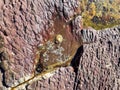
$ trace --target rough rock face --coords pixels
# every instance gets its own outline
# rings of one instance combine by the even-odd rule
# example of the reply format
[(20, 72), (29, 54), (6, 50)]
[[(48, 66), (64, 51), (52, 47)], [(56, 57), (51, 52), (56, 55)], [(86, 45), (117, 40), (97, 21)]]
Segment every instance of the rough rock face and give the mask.
[[(27, 90), (31, 88), (31, 90), (35, 87), (40, 89), (37, 90), (78, 90), (104, 90), (104, 89), (108, 90), (110, 89), (115, 90), (119, 90), (120, 88), (120, 27), (115, 27), (115, 28), (103, 30), (101, 31), (94, 31), (94, 29), (90, 29), (81, 31), (82, 39), (83, 37), (83, 41), (87, 42), (87, 44), (84, 44), (79, 48), (77, 53), (71, 64), (75, 70), (75, 72), (69, 67), (61, 68), (57, 71), (55, 72), (58, 72), (51, 77), (49, 79), (39, 80), (27, 86)], [(69, 89), (68, 89), (66, 85), (70, 85)], [(73, 75), (76, 73), (76, 76)], [(73, 83), (74, 81), (74, 85), (72, 85)], [(90, 38), (91, 36), (91, 40)], [(51, 81), (52, 79), (52, 83)], [(98, 39), (95, 39), (96, 38)], [(68, 73), (69, 72), (71, 73)], [(57, 81), (58, 80), (60, 81)], [(71, 82), (68, 82), (69, 81)]]
[[(74, 90), (94, 90), (98, 89), (99, 90), (108, 89), (119, 90), (120, 88), (120, 31), (120, 26), (113, 28), (100, 31), (97, 31), (91, 28), (81, 30), (82, 28), (81, 23), (81, 16), (77, 10), (78, 4), (78, 0), (1, 0), (0, 5), (0, 62), (0, 70), (1, 68), (0, 77), (0, 90), (8, 90), (9, 88), (17, 90)], [(35, 61), (36, 57), (37, 48), (48, 40), (50, 39), (53, 28), (56, 24), (55, 20), (59, 18), (59, 19), (67, 24), (65, 30), (68, 30), (67, 34), (71, 34), (69, 36), (74, 42), (73, 37), (78, 42), (83, 42), (81, 47), (80, 45), (77, 52), (71, 63), (71, 66), (58, 68), (51, 77), (47, 78), (37, 78), (32, 81), (34, 74), (35, 70), (34, 66), (36, 65)], [(72, 43), (73, 46), (78, 43)], [(71, 50), (75, 48), (69, 48)], [(29, 78), (31, 82), (29, 84)], [(60, 29), (62, 29), (60, 24)]]
[(48, 40), (50, 36), (50, 32), (52, 31), (54, 24), (54, 19), (58, 16), (64, 21), (66, 21), (70, 19), (75, 13), (77, 9), (76, 9), (78, 6), (78, 1), (76, 0), (29, 0), (1, 0), (0, 7), (0, 13), (1, 17), (0, 18), (0, 41), (4, 40), (4, 43), (0, 42), (0, 59), (2, 65), (1, 68), (3, 69), (4, 73), (4, 81), (7, 87), (8, 86), (14, 86), (28, 79), (33, 76), (34, 68), (33, 69), (34, 65), (35, 54), (37, 46), (38, 46)]
[[(116, 27), (114, 28), (108, 29), (100, 31), (88, 30), (90, 29), (81, 31), (82, 33), (83, 42), (87, 42), (87, 44), (83, 44), (82, 48), (83, 52), (80, 58), (79, 62), (80, 63), (75, 66), (75, 64), (72, 65), (76, 67), (78, 66), (78, 71), (75, 73), (77, 73), (75, 83), (74, 90), (111, 90), (109, 89), (115, 90), (119, 90), (120, 88), (120, 27)], [(77, 60), (76, 62), (78, 62)]]
[(26, 87), (26, 90), (73, 90), (72, 86), (73, 88), (74, 86), (75, 74), (72, 67), (67, 67), (65, 68), (61, 67), (60, 69), (56, 70), (55, 74), (51, 77), (46, 79), (43, 78), (43, 79), (36, 81), (32, 83)]

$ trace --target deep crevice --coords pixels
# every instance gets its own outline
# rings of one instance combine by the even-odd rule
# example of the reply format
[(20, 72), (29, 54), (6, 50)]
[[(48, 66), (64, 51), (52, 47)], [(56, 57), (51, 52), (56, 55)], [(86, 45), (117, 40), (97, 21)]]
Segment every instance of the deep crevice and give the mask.
[(5, 80), (5, 71), (2, 67), (1, 65), (2, 63), (3, 53), (4, 52), (0, 53), (0, 70), (2, 74), (2, 82), (3, 86), (7, 87), (8, 88), (10, 86), (6, 85)]
[(83, 45), (79, 47), (72, 61), (71, 60), (71, 65), (74, 69), (75, 75), (76, 73), (74, 84), (73, 90), (77, 90), (77, 88), (79, 84), (78, 75), (79, 75), (79, 71), (80, 59), (84, 51), (83, 49)]
[[(2, 82), (3, 86), (8, 87), (6, 88), (10, 87), (6, 84), (5, 79), (5, 71), (3, 70), (0, 71), (3, 73), (2, 78), (3, 78)], [(0, 67), (0, 69), (1, 69), (1, 68)]]
[(120, 68), (120, 57), (118, 60), (118, 65)]
[(79, 47), (74, 57), (71, 62), (71, 66), (74, 68), (74, 72), (77, 73), (79, 65), (80, 59), (82, 55), (84, 50), (83, 49), (83, 45)]

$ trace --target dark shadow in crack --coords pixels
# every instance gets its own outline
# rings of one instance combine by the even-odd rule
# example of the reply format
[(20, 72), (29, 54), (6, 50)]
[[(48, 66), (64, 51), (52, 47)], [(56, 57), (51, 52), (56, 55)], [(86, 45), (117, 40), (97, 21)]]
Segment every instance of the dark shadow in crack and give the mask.
[(10, 86), (6, 85), (5, 80), (5, 71), (2, 66), (3, 62), (2, 64), (3, 53), (4, 52), (0, 53), (0, 70), (2, 74), (2, 82), (3, 86), (7, 87), (8, 88)]
[(78, 78), (79, 70), (80, 59), (84, 51), (83, 49), (83, 45), (79, 47), (72, 61), (71, 60), (71, 65), (74, 69), (75, 75), (76, 73), (74, 84), (73, 90), (77, 90), (77, 89), (79, 82)]
[(79, 67), (80, 57), (82, 56), (83, 52), (83, 45), (79, 47), (74, 57), (71, 62), (71, 65), (74, 69), (74, 73), (75, 71), (76, 75)]
[(118, 60), (118, 65), (120, 68), (120, 57)]
[(2, 82), (3, 86), (7, 87), (8, 88), (10, 86), (6, 85), (5, 78), (5, 71), (4, 70), (0, 68), (1, 72), (3, 73), (2, 78)]

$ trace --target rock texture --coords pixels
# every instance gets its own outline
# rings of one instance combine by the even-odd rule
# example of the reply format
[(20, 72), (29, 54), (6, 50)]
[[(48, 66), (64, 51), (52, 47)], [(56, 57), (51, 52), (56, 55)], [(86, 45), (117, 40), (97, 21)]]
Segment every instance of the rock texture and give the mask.
[(6, 86), (9, 87), (17, 85), (33, 76), (34, 68), (33, 69), (34, 65), (35, 54), (37, 46), (38, 46), (48, 40), (50, 36), (50, 32), (52, 31), (54, 24), (54, 19), (58, 16), (64, 21), (66, 21), (70, 19), (75, 13), (77, 9), (78, 5), (78, 1), (76, 0), (29, 0), (1, 0), (0, 5), (0, 16), (1, 14), (0, 21), (0, 41), (2, 40), (5, 42), (3, 43), (0, 42), (0, 46), (1, 48), (0, 50), (1, 60), (0, 60), (2, 64), (1, 68), (3, 69), (4, 73), (4, 81)]
[[(108, 89), (119, 90), (120, 88), (120, 26), (100, 31), (97, 31), (91, 28), (81, 30), (82, 28), (82, 18), (79, 14), (78, 8), (79, 6), (79, 0), (1, 0), (0, 5), (0, 71), (1, 69), (0, 76), (0, 90), (10, 90), (8, 89), (15, 90), (105, 90), (103, 89), (110, 90)], [(54, 21), (57, 19), (61, 19), (61, 21), (65, 22), (67, 28), (65, 30), (70, 34), (70, 38), (75, 38), (76, 41), (80, 43), (82, 42), (82, 46), (79, 47), (77, 52), (71, 63), (71, 66), (65, 67), (59, 67), (54, 73), (54, 75), (49, 78), (37, 78), (37, 80), (27, 84), (27, 80), (32, 79), (33, 75), (34, 77), (35, 67), (34, 69), (35, 64), (36, 54), (38, 46), (46, 42), (51, 37), (50, 33), (52, 32), (56, 22)], [(61, 29), (59, 25), (56, 26)]]
[(44, 78), (40, 80), (34, 82), (29, 85), (26, 86), (26, 90), (73, 90), (72, 86), (73, 88), (74, 86), (75, 74), (72, 67), (65, 67), (67, 68), (62, 67), (55, 71), (55, 74), (51, 77), (46, 79)]
[[(83, 49), (84, 51), (80, 59), (79, 66), (77, 73), (76, 80), (77, 84), (75, 84), (74, 89), (81, 90), (111, 90), (109, 89), (115, 90), (119, 90), (120, 88), (120, 66), (119, 68), (120, 61), (119, 63), (120, 57), (120, 27), (115, 27), (117, 28), (108, 29), (100, 31), (97, 31), (96, 35), (94, 32), (96, 31), (90, 32), (92, 31), (86, 30), (82, 31), (84, 37), (85, 43), (87, 40), (88, 44), (83, 44)], [(98, 37), (99, 38), (95, 40), (97, 41), (93, 43), (88, 43), (95, 39), (94, 38), (94, 37)]]
[[(74, 77), (68, 77), (68, 75), (71, 75), (71, 74), (64, 74), (68, 68), (69, 67), (58, 69), (63, 71), (61, 72), (63, 73), (59, 72), (59, 71), (57, 72), (58, 74), (52, 75), (54, 76), (48, 79), (45, 79), (45, 81), (36, 81), (36, 82), (29, 85), (28, 87), (34, 87), (33, 84), (37, 83), (39, 89), (37, 90), (44, 90), (40, 88), (44, 88), (43, 87), (47, 90), (119, 90), (120, 88), (120, 27), (117, 27), (113, 28), (100, 31), (96, 31), (93, 29), (86, 29), (81, 31), (81, 37), (83, 38), (83, 42), (87, 42), (87, 45), (86, 43), (81, 46), (78, 50), (75, 56), (75, 57), (71, 63), (71, 64), (75, 70), (73, 71), (69, 69), (71, 71), (67, 71), (72, 73), (72, 75)], [(48, 81), (49, 79), (54, 80), (54, 79), (56, 80), (52, 82), (56, 84), (58, 79), (57, 75), (60, 73), (61, 73), (59, 76), (60, 77), (66, 80), (74, 82), (74, 86), (70, 84), (70, 89), (64, 88), (62, 88), (67, 86), (65, 85), (69, 85), (69, 82), (64, 83), (62, 79), (59, 79), (60, 82), (59, 83), (57, 88), (54, 84), (54, 89), (51, 87), (53, 86), (49, 87), (49, 86), (51, 82), (52, 81)], [(46, 82), (49, 83), (48, 86), (43, 86), (46, 85), (42, 83)], [(61, 86), (62, 84), (62, 87), (59, 87)], [(73, 75), (75, 74), (76, 76)]]

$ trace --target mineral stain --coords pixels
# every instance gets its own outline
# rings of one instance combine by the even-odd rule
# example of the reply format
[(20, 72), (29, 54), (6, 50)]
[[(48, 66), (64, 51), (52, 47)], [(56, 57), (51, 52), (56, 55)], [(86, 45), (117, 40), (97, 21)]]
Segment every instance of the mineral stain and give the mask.
[(37, 47), (38, 49), (36, 55), (35, 64), (35, 68), (36, 70), (35, 75), (40, 73), (43, 72), (51, 70), (49, 69), (54, 69), (58, 67), (64, 66), (68, 66), (70, 63), (76, 52), (76, 51), (80, 45), (81, 43), (82, 42), (77, 42), (73, 36), (71, 32), (71, 30), (70, 26), (63, 21), (58, 18), (60, 17), (57, 17), (54, 21), (54, 26), (52, 32), (53, 33), (55, 34), (51, 34), (51, 38), (49, 38), (49, 40), (44, 43), (44, 44)]

